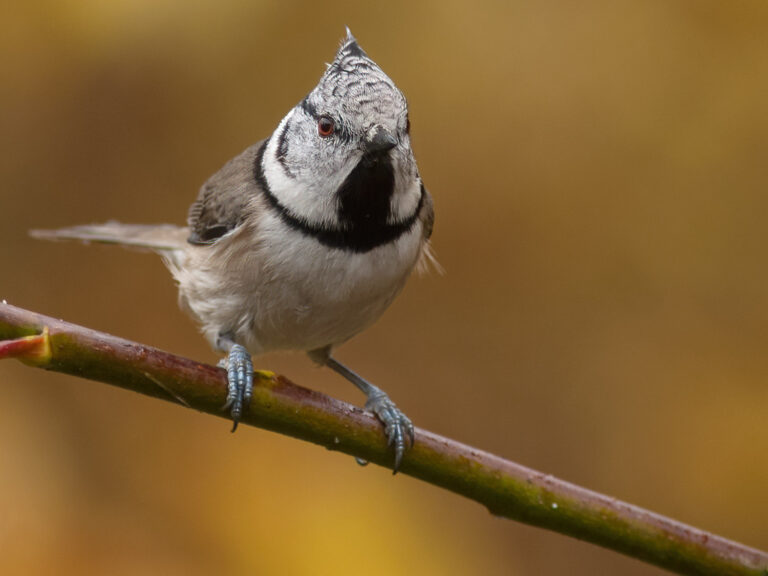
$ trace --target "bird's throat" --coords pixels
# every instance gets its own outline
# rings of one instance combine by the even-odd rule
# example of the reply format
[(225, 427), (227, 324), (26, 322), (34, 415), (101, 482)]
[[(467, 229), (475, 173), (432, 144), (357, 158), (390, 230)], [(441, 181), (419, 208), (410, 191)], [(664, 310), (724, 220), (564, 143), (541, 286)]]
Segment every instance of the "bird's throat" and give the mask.
[(379, 234), (387, 225), (391, 212), (391, 200), (394, 193), (395, 180), (392, 162), (389, 154), (372, 156), (364, 156), (344, 181), (337, 191), (339, 221), (343, 227), (357, 234)]

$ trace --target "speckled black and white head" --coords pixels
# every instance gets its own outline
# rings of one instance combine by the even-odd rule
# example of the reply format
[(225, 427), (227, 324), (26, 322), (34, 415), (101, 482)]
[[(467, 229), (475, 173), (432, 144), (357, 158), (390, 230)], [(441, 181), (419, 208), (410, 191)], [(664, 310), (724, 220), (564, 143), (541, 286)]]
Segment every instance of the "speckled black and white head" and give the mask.
[(317, 85), (282, 121), (257, 158), (257, 176), (272, 205), (291, 226), (317, 238), (322, 243), (335, 248), (364, 252), (390, 241), (408, 229), (415, 219), (423, 195), (417, 167), (410, 144), (408, 111), (406, 99), (394, 83), (364, 51), (349, 31), (336, 55)]

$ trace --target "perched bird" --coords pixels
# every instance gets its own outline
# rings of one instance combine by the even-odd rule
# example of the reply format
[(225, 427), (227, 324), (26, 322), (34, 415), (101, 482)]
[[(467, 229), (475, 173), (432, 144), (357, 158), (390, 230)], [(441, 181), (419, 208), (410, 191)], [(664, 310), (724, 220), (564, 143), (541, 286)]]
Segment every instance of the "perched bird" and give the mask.
[(407, 100), (389, 77), (372, 61), (347, 29), (347, 36), (315, 88), (284, 117), (270, 137), (253, 145), (227, 163), (203, 185), (188, 214), (188, 226), (104, 224), (32, 232), (36, 237), (97, 241), (151, 249), (161, 255), (178, 284), (180, 305), (199, 321), (205, 336), (216, 350), (226, 353), (221, 365), (227, 369), (228, 391), (225, 409), (230, 410), (234, 429), (253, 396), (252, 356), (275, 350), (299, 350), (345, 377), (367, 395), (365, 406), (380, 419), (395, 454), (395, 471), (414, 439), (413, 424), (382, 390), (351, 371), (332, 356), (332, 350), (372, 324), (394, 300), (417, 265), (432, 260), (429, 243), (434, 218), (432, 198), (423, 185), (410, 143)]

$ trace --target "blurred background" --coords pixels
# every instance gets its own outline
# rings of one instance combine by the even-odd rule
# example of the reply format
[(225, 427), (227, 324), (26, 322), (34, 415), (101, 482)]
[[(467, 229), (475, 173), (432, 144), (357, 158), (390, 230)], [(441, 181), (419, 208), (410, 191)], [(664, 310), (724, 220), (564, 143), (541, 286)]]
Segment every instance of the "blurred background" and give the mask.
[[(379, 323), (340, 349), (337, 357), (388, 391), (417, 425), (752, 546), (768, 548), (768, 427), (768, 271), (765, 258), (768, 166), (768, 5), (761, 1), (654, 0), (643, 2), (299, 2), (127, 0), (93, 1), (6, 2), (0, 12), (0, 176), (0, 297), (10, 303), (212, 363), (218, 359), (177, 306), (174, 283), (157, 257), (113, 248), (31, 240), (27, 229), (106, 221), (183, 223), (199, 186), (230, 157), (271, 132), (284, 114), (312, 88), (333, 56), (346, 26), (410, 99), (414, 151), (438, 210), (433, 244), (446, 273), (414, 279)], [(0, 570), (7, 574), (593, 574), (656, 575), (662, 571), (576, 540), (493, 517), (479, 505), (375, 466), (360, 469), (351, 458), (246, 426), (231, 436), (227, 422), (101, 384), (31, 369), (11, 361), (0, 363)], [(296, 382), (361, 405), (363, 398), (351, 385), (295, 353), (260, 358), (258, 366), (283, 372)]]

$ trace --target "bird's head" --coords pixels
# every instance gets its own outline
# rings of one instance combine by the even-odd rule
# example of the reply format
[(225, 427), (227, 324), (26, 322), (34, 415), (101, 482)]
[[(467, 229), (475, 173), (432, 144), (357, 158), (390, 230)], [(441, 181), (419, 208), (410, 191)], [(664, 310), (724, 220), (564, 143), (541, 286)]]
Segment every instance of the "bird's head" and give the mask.
[(360, 46), (348, 29), (347, 36), (315, 88), (286, 115), (270, 139), (261, 159), (264, 177), (273, 195), (285, 210), (311, 224), (333, 229), (383, 225), (398, 221), (414, 210), (419, 198), (420, 181), (410, 142), (408, 110), (406, 99), (394, 83)]

